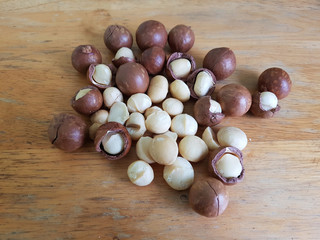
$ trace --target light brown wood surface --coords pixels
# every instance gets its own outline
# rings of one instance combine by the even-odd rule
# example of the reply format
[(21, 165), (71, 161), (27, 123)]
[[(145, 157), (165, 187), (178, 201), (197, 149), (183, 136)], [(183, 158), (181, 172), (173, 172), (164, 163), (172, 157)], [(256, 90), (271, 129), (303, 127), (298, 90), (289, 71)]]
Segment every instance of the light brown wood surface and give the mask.
[[(0, 178), (0, 239), (107, 239), (141, 239), (145, 240), (166, 239), (273, 239), (303, 240), (320, 238), (320, 139), (320, 106), (320, 1), (107, 1), (0, 0), (0, 7)], [(174, 26), (181, 23), (191, 26), (195, 33), (196, 43), (190, 52), (201, 67), (203, 57), (212, 48), (226, 46), (234, 50), (237, 60), (237, 68), (234, 74), (226, 80), (219, 82), (219, 86), (232, 82), (238, 82), (255, 91), (259, 74), (267, 68), (274, 66), (284, 68), (289, 74), (293, 83), (292, 91), (288, 97), (280, 101), (281, 111), (272, 119), (261, 119), (248, 115), (236, 118), (227, 118), (218, 126), (236, 126), (245, 131), (249, 139), (248, 147), (243, 151), (246, 173), (244, 181), (234, 186), (229, 186), (230, 203), (223, 215), (212, 219), (203, 217), (192, 211), (188, 204), (188, 192), (171, 190), (162, 177), (163, 166), (154, 164), (155, 178), (152, 184), (146, 187), (137, 187), (128, 180), (126, 173), (128, 165), (137, 158), (133, 147), (125, 159), (111, 162), (95, 151), (92, 143), (88, 142), (83, 148), (73, 153), (66, 153), (52, 146), (47, 137), (48, 124), (53, 115), (60, 112), (71, 112), (70, 99), (78, 89), (88, 84), (86, 78), (74, 71), (70, 59), (73, 48), (81, 44), (93, 44), (101, 51), (104, 63), (109, 63), (113, 56), (103, 43), (103, 32), (109, 24), (124, 24), (133, 34), (140, 23), (149, 19), (154, 19), (164, 23), (168, 31)], [(197, 164), (193, 164), (197, 179), (207, 174), (205, 160)], [(192, 114), (193, 100), (186, 104), (185, 112)], [(140, 53), (134, 41), (134, 52)]]

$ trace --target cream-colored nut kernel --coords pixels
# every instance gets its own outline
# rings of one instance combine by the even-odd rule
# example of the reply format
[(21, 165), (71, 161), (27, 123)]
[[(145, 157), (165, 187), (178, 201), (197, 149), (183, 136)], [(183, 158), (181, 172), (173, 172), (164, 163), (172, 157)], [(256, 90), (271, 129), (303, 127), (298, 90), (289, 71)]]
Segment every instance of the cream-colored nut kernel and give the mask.
[(102, 140), (102, 144), (104, 149), (108, 154), (112, 155), (116, 155), (120, 153), (124, 150), (124, 147), (125, 141), (120, 133), (117, 133), (110, 131), (109, 130)]
[(130, 96), (127, 102), (127, 105), (129, 112), (137, 112), (144, 113), (146, 109), (150, 108), (152, 104), (151, 100), (149, 96), (143, 93), (137, 93)]
[(116, 102), (123, 102), (123, 95), (119, 89), (115, 87), (109, 87), (104, 90), (103, 95), (104, 103), (106, 107), (111, 108), (112, 105)]
[(176, 132), (180, 138), (188, 135), (195, 135), (198, 129), (198, 124), (196, 120), (191, 116), (187, 114), (179, 114), (172, 119), (171, 126), (171, 131)]
[(150, 164), (153, 163), (154, 163), (154, 161), (149, 151), (153, 139), (151, 137), (145, 136), (147, 137), (142, 137), (137, 141), (136, 146), (136, 153), (139, 159), (140, 159)]
[(186, 83), (184, 81), (177, 79), (170, 84), (169, 89), (172, 96), (177, 99), (181, 101), (181, 102), (185, 102), (189, 100), (190, 98), (190, 90)]
[(189, 188), (192, 184), (194, 180), (194, 170), (190, 162), (185, 159), (181, 157), (177, 157), (176, 161), (171, 165), (166, 165), (164, 168), (163, 173), (163, 177), (169, 186), (176, 190), (185, 190)]
[(238, 148), (239, 150), (243, 150), (246, 147), (247, 143), (247, 137), (245, 133), (240, 129), (235, 127), (222, 127), (217, 133), (217, 139), (220, 145), (225, 147), (230, 146)]
[(216, 139), (216, 136), (212, 129), (213, 128), (207, 127), (202, 134), (202, 138), (208, 147), (209, 150), (211, 151), (216, 149), (220, 147)]
[(85, 96), (88, 92), (92, 90), (93, 89), (87, 88), (79, 90), (75, 97), (75, 100), (77, 100)]
[(163, 135), (166, 135), (172, 138), (176, 141), (177, 141), (178, 137), (177, 133), (170, 131), (166, 131), (168, 132), (163, 133)]
[(209, 111), (213, 113), (221, 113), (222, 111), (221, 106), (217, 101), (210, 99), (209, 103), (210, 101), (210, 104)]
[(173, 98), (167, 98), (167, 99), (163, 101), (162, 106), (163, 110), (167, 112), (169, 115), (174, 116), (175, 116), (182, 113), (184, 108), (184, 106), (182, 102), (177, 99)]
[(203, 71), (201, 71), (201, 72), (197, 74), (194, 86), (194, 91), (197, 96), (200, 97), (206, 96), (208, 92), (214, 85), (213, 79), (212, 78), (207, 72)]
[(152, 113), (147, 117), (145, 122), (147, 130), (153, 133), (157, 134), (161, 134), (169, 130), (171, 123), (171, 119), (168, 113), (162, 110), (163, 111), (156, 111)]
[(183, 157), (189, 161), (194, 162), (198, 162), (206, 158), (209, 152), (208, 148), (206, 144), (200, 137), (196, 136), (186, 136), (180, 141), (179, 146), (179, 151), (182, 157)]
[(154, 177), (154, 173), (152, 167), (147, 163), (143, 161), (139, 160), (137, 160), (129, 165), (127, 172), (127, 174), (129, 178), (132, 183), (138, 186), (144, 186), (148, 185), (153, 181)]
[(189, 60), (184, 58), (181, 58), (173, 61), (169, 64), (173, 73), (174, 74), (176, 78), (182, 78), (187, 77), (191, 70), (191, 64)]
[(108, 116), (109, 114), (107, 110), (101, 109), (95, 112), (95, 113), (91, 115), (90, 119), (92, 123), (99, 123), (103, 124), (107, 122)]
[(169, 165), (173, 164), (176, 159), (178, 155), (178, 146), (176, 141), (172, 138), (166, 135), (158, 135), (153, 138), (149, 151), (149, 152), (154, 161), (160, 164), (165, 165)]
[(144, 114), (145, 118), (146, 118), (152, 113), (157, 111), (161, 111), (163, 110), (159, 107), (157, 106), (153, 106), (147, 109), (146, 110)]
[(122, 57), (124, 57), (128, 58), (133, 59), (135, 58), (133, 52), (130, 48), (125, 47), (121, 47), (116, 53), (114, 59), (116, 60)]
[(97, 129), (103, 124), (101, 123), (94, 122), (89, 128), (89, 136), (91, 140), (94, 140), (96, 135)]
[(107, 65), (103, 64), (99, 64), (95, 66), (93, 75), (92, 76), (95, 82), (106, 85), (110, 85), (110, 84), (112, 80), (112, 73), (110, 69)]
[(274, 93), (266, 91), (260, 94), (260, 105), (262, 110), (267, 111), (268, 111), (277, 107), (278, 103), (278, 101), (277, 97)]
[(232, 154), (226, 153), (218, 160), (216, 164), (216, 168), (223, 177), (228, 178), (237, 177), (241, 174), (242, 170), (242, 166), (238, 157)]
[(132, 139), (133, 140), (137, 140), (141, 137), (142, 137), (145, 132), (146, 132), (145, 121), (143, 114), (142, 114), (138, 112), (135, 112), (130, 114), (128, 119), (126, 122), (126, 128), (128, 131)]
[(125, 104), (122, 102), (115, 102), (110, 109), (108, 118), (108, 122), (117, 122), (124, 125), (124, 124), (127, 120), (129, 117), (129, 113), (126, 104)]
[(165, 77), (160, 75), (155, 75), (150, 81), (149, 87), (147, 93), (153, 103), (159, 103), (165, 99), (167, 95), (168, 91), (168, 81)]

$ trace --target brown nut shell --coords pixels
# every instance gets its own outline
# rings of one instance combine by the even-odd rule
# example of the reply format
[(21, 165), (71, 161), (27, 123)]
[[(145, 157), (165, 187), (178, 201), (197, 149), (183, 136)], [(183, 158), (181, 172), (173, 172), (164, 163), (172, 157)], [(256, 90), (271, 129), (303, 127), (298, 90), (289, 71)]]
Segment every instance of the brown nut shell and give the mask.
[(116, 84), (122, 93), (129, 96), (136, 93), (145, 93), (149, 85), (149, 76), (147, 71), (141, 64), (133, 62), (129, 62), (122, 65), (118, 68), (116, 76)]
[(226, 186), (220, 181), (214, 178), (209, 177), (197, 180), (191, 187), (189, 193), (189, 203), (194, 211), (203, 216), (208, 217), (216, 217), (220, 215), (224, 212), (228, 205), (229, 201), (229, 195), (227, 191)]
[(215, 48), (209, 51), (206, 55), (203, 61), (203, 68), (207, 68), (213, 72), (216, 77), (217, 81), (222, 80), (227, 78), (228, 77), (235, 71), (236, 67), (236, 60), (235, 56), (233, 52), (230, 48), (222, 47), (220, 48)]
[(197, 100), (197, 102), (195, 103), (193, 111), (194, 111), (194, 116), (198, 124), (206, 126), (213, 126), (218, 124), (224, 119), (225, 115), (222, 113), (214, 113), (210, 111), (210, 106), (211, 106), (210, 102), (211, 98), (210, 96), (204, 96)]
[[(244, 174), (245, 170), (243, 166), (243, 155), (241, 151), (238, 148), (234, 147), (220, 147), (211, 153), (209, 157), (208, 166), (209, 173), (215, 177), (223, 182), (224, 184), (229, 185), (233, 185), (237, 183), (242, 181), (244, 177)], [(216, 165), (216, 164), (221, 158), (224, 154), (231, 154), (237, 157), (239, 160), (242, 167), (242, 171), (238, 177), (233, 177), (227, 178), (221, 175), (221, 173), (217, 170)]]
[(183, 78), (177, 78), (173, 72), (171, 68), (170, 64), (172, 61), (177, 60), (182, 58), (186, 59), (190, 61), (191, 67), (190, 73), (192, 73), (196, 68), (196, 63), (194, 58), (190, 54), (179, 52), (174, 52), (168, 57), (165, 70), (167, 77), (172, 80), (179, 79), (185, 81), (187, 80), (187, 78), (190, 74), (187, 76)]
[(250, 109), (252, 102), (252, 98), (251, 94), (247, 88), (241, 85), (233, 83), (224, 86), (218, 91), (217, 96), (217, 100), (220, 104), (222, 109), (222, 112), (227, 116), (233, 116), (231, 117), (241, 116), (245, 114)]
[(278, 99), (282, 99), (286, 97), (290, 93), (292, 84), (291, 80), (287, 72), (280, 68), (274, 67), (272, 68), (267, 69), (259, 76), (258, 83), (258, 90), (261, 92), (268, 91), (272, 92), (276, 95)]
[(161, 72), (162, 71), (165, 64), (166, 56), (165, 52), (162, 47), (157, 46), (153, 46), (153, 47), (147, 49), (143, 51), (140, 59), (140, 63), (145, 67), (149, 74), (154, 75), (155, 75)]
[(214, 74), (208, 69), (204, 68), (200, 68), (195, 70), (187, 77), (187, 86), (188, 86), (190, 90), (190, 94), (193, 98), (198, 99), (199, 99), (199, 96), (195, 93), (194, 88), (194, 87), (196, 80), (198, 74), (203, 71), (204, 72), (208, 73), (212, 78), (213, 83), (213, 87), (209, 89), (209, 90), (206, 95), (207, 96), (211, 96), (215, 89), (216, 82), (216, 78)]
[(87, 70), (91, 64), (98, 64), (102, 63), (102, 58), (101, 54), (98, 49), (91, 45), (81, 45), (77, 47), (76, 47), (73, 52), (71, 58), (72, 64), (75, 69), (79, 72), (84, 74), (88, 71)]
[(277, 112), (280, 110), (280, 106), (278, 104), (277, 107), (268, 111), (263, 110), (262, 108), (260, 99), (261, 93), (257, 91), (257, 92), (254, 93), (252, 97), (252, 104), (250, 110), (250, 112), (254, 115), (258, 117), (267, 118), (272, 118), (276, 112)]
[(58, 148), (65, 151), (70, 152), (74, 151), (82, 147), (85, 142), (88, 130), (86, 122), (79, 116), (74, 114), (66, 113), (61, 113), (54, 116), (49, 125), (48, 130), (48, 136), (51, 143)]
[[(89, 85), (80, 89), (73, 97), (71, 100), (71, 105), (75, 111), (76, 111), (81, 114), (88, 115), (90, 115), (98, 110), (102, 107), (103, 101), (103, 97), (100, 91), (97, 87)], [(79, 91), (83, 90), (86, 89), (92, 89), (88, 92), (82, 97), (76, 100), (76, 97)]]
[(173, 52), (187, 52), (193, 47), (195, 40), (195, 36), (193, 31), (190, 26), (182, 25), (184, 24), (180, 24), (175, 26), (175, 27), (171, 29), (168, 35), (168, 43), (170, 47)]
[(111, 25), (109, 26), (108, 26), (104, 34), (104, 42), (107, 48), (113, 52), (114, 53), (115, 53), (122, 47), (126, 47), (131, 48), (133, 43), (133, 39), (132, 35), (129, 30), (125, 27), (120, 25)]
[[(109, 122), (104, 124), (103, 124), (98, 128), (94, 141), (95, 148), (97, 152), (101, 152), (108, 160), (117, 160), (122, 158), (127, 155), (131, 147), (132, 141), (132, 140), (129, 133), (126, 128), (126, 127), (119, 123), (115, 122)], [(103, 147), (102, 145), (102, 141), (103, 139), (109, 132), (122, 134), (121, 135), (124, 140), (124, 146), (123, 151), (116, 155), (112, 155), (106, 152)]]
[(97, 82), (93, 77), (93, 75), (95, 72), (95, 67), (99, 64), (91, 64), (88, 69), (87, 74), (87, 78), (93, 85), (102, 90), (106, 89), (107, 88), (115, 85), (115, 74), (117, 70), (117, 68), (112, 64), (108, 64), (106, 65), (110, 68), (112, 75), (112, 79), (110, 84), (108, 85)]

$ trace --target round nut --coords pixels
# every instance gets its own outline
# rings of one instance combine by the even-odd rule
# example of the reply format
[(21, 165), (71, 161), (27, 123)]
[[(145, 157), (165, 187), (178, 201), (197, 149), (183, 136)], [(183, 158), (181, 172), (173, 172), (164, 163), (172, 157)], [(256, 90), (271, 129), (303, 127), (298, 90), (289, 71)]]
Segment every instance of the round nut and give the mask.
[(172, 131), (178, 134), (179, 137), (184, 137), (188, 135), (195, 135), (198, 129), (198, 124), (196, 120), (191, 116), (187, 114), (178, 114), (172, 119), (171, 124), (171, 131)]
[(222, 112), (221, 107), (219, 103), (213, 100), (212, 100), (210, 96), (204, 96), (197, 100), (197, 101), (194, 106), (194, 114), (196, 121), (197, 119), (198, 124), (208, 126), (213, 126), (218, 124), (223, 120), (225, 116)]
[(84, 74), (88, 71), (87, 70), (91, 64), (98, 64), (102, 63), (102, 58), (101, 54), (98, 49), (91, 45), (78, 45), (80, 46), (76, 47), (72, 53), (71, 59), (73, 67), (79, 72)]
[(165, 99), (167, 95), (168, 91), (168, 81), (165, 77), (160, 75), (155, 75), (150, 81), (149, 87), (147, 93), (153, 103), (159, 103)]
[(177, 141), (178, 137), (177, 133), (170, 131), (166, 131), (168, 132), (163, 133), (163, 135), (166, 135), (172, 138), (176, 141)]
[(204, 96), (211, 96), (211, 95), (214, 91), (216, 83), (216, 79), (213, 73), (209, 70), (205, 68), (201, 68), (196, 70), (189, 75), (187, 79), (187, 84), (190, 90), (191, 96), (196, 99), (197, 99)]
[(111, 107), (109, 112), (108, 121), (109, 122), (117, 122), (123, 125), (124, 125), (128, 118), (129, 118), (129, 113), (126, 104), (125, 104), (122, 102), (115, 102)]
[(108, 116), (109, 114), (107, 110), (101, 109), (95, 112), (95, 113), (91, 115), (90, 119), (92, 123), (99, 123), (103, 124), (107, 122)]
[(160, 110), (162, 111), (156, 111), (152, 113), (147, 117), (145, 122), (147, 130), (153, 133), (157, 134), (161, 134), (169, 130), (171, 123), (171, 119), (168, 113), (164, 111)]
[(142, 52), (141, 56), (140, 63), (145, 67), (149, 74), (153, 75), (158, 74), (163, 70), (165, 62), (166, 56), (165, 52), (162, 47), (154, 46), (152, 47), (147, 49)]
[(127, 105), (129, 112), (137, 112), (144, 113), (146, 109), (150, 108), (152, 104), (151, 100), (149, 96), (143, 93), (137, 93), (130, 96), (127, 102)]
[(208, 147), (209, 151), (215, 150), (216, 149), (220, 147), (220, 146), (216, 138), (216, 134), (214, 132), (211, 127), (207, 127), (203, 132), (202, 135), (202, 140), (205, 142)]
[(209, 152), (206, 144), (200, 137), (196, 136), (185, 136), (179, 143), (179, 151), (182, 157), (183, 157), (189, 161), (194, 162), (198, 162), (206, 158)]
[(162, 134), (154, 137), (151, 144), (149, 151), (150, 154), (153, 160), (158, 163), (164, 165), (169, 165), (173, 164), (176, 159), (178, 155), (178, 146), (175, 140), (167, 135), (162, 135)]
[(194, 170), (190, 162), (185, 159), (181, 157), (177, 157), (177, 158), (172, 165), (166, 165), (164, 168), (163, 173), (163, 177), (167, 183), (170, 187), (176, 190), (185, 190), (189, 188), (192, 184), (194, 180)]
[(103, 98), (105, 106), (109, 108), (110, 109), (112, 105), (116, 102), (123, 102), (123, 96), (121, 92), (118, 88), (114, 87), (108, 87), (110, 88), (106, 88), (103, 93)]
[(103, 123), (94, 122), (89, 128), (89, 135), (90, 139), (94, 141), (96, 134), (97, 130), (102, 124)]
[(266, 92), (259, 93), (261, 92), (255, 92), (252, 97), (252, 104), (250, 110), (251, 113), (256, 116), (264, 118), (270, 118), (274, 116), (274, 114), (280, 110), (280, 106), (278, 104), (278, 100), (275, 94), (271, 92), (266, 91)]
[(167, 99), (163, 101), (162, 106), (163, 110), (166, 111), (169, 115), (174, 116), (175, 116), (182, 113), (183, 111), (184, 106), (182, 102), (177, 99), (173, 98), (167, 98)]
[(276, 95), (278, 99), (282, 99), (286, 97), (290, 93), (292, 84), (292, 82), (287, 72), (280, 68), (273, 67), (273, 68), (266, 69), (259, 77), (258, 82), (258, 88), (260, 92), (268, 91), (272, 92)]
[(143, 161), (139, 160), (137, 161), (135, 161), (129, 165), (127, 172), (127, 174), (129, 178), (132, 183), (138, 186), (146, 186), (150, 184), (153, 181), (154, 177), (154, 173), (152, 167), (147, 163)]
[(131, 49), (126, 47), (121, 47), (116, 53), (114, 58), (112, 59), (112, 63), (118, 68), (119, 66), (128, 62), (135, 62), (135, 57)]
[(145, 118), (145, 119), (152, 113), (158, 111), (163, 111), (160, 107), (156, 106), (153, 106), (147, 109), (146, 110), (144, 114)]
[(135, 113), (131, 113), (127, 121), (126, 122), (126, 127), (132, 139), (133, 140), (137, 140), (141, 137), (143, 136), (146, 131), (145, 122), (144, 116), (141, 113), (137, 112), (133, 112)]
[(209, 158), (208, 165), (209, 173), (220, 180), (225, 184), (229, 185), (233, 185), (237, 183), (242, 181), (244, 177), (243, 158), (242, 154), (240, 150), (234, 147), (222, 147), (212, 152)]
[(106, 88), (114, 85), (113, 76), (110, 66), (108, 66), (104, 64), (91, 64), (88, 69), (87, 74), (87, 78), (92, 84), (100, 89), (106, 89)]
[(226, 209), (228, 205), (229, 201), (229, 195), (224, 184), (220, 181), (212, 177), (208, 177), (203, 179), (197, 180), (191, 187), (189, 193), (189, 202), (193, 210), (199, 214), (208, 217), (216, 217), (222, 214)]
[(195, 38), (195, 36), (193, 30), (189, 27), (185, 25), (181, 24), (175, 26), (175, 27), (171, 29), (168, 35), (168, 43), (170, 47), (173, 52), (186, 52), (190, 50), (194, 44)]
[(190, 98), (190, 92), (189, 88), (185, 82), (181, 80), (177, 79), (170, 84), (169, 89), (172, 96), (177, 99), (181, 101), (181, 102), (185, 102), (189, 100)]
[(133, 43), (133, 39), (132, 35), (129, 30), (125, 27), (120, 25), (109, 25), (104, 34), (104, 42), (107, 48), (114, 53), (115, 53), (122, 47), (126, 47), (131, 48)]
[(235, 127), (222, 127), (217, 133), (217, 139), (220, 145), (224, 147), (226, 147), (230, 146), (238, 148), (239, 150), (243, 150), (246, 146), (248, 141), (247, 138), (246, 134), (240, 129)]
[(170, 55), (167, 61), (166, 66), (166, 73), (168, 77), (172, 80), (176, 79), (185, 80), (186, 80), (189, 74), (195, 70), (196, 66), (196, 64), (194, 58), (190, 55), (185, 53), (175, 52)]
[(151, 144), (153, 139), (151, 137), (147, 136), (146, 137), (142, 137), (137, 141), (136, 146), (136, 153), (139, 159), (140, 159), (150, 164), (153, 163), (154, 163), (154, 161), (149, 151)]

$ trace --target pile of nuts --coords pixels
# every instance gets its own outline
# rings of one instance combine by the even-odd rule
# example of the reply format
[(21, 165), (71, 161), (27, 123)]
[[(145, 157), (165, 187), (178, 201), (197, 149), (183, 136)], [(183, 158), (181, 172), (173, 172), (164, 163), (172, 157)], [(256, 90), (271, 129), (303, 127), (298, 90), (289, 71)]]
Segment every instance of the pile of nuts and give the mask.
[[(164, 165), (163, 177), (169, 186), (176, 190), (185, 190), (190, 188), (189, 201), (192, 208), (198, 213), (207, 217), (214, 217), (222, 214), (228, 205), (229, 199), (225, 185), (231, 185), (240, 182), (244, 176), (243, 156), (241, 151), (247, 146), (247, 135), (241, 129), (234, 127), (222, 127), (216, 134), (211, 127), (220, 123), (225, 117), (242, 116), (250, 110), (253, 115), (270, 119), (279, 109), (278, 100), (287, 96), (291, 88), (291, 81), (288, 74), (280, 68), (269, 68), (260, 75), (258, 82), (258, 91), (252, 95), (246, 87), (234, 83), (223, 86), (216, 94), (216, 99), (212, 99), (212, 94), (218, 81), (228, 78), (236, 70), (236, 59), (232, 50), (225, 47), (211, 49), (205, 56), (202, 68), (197, 68), (194, 58), (188, 53), (195, 41), (195, 35), (190, 27), (180, 24), (171, 29), (169, 34), (163, 24), (154, 20), (149, 20), (140, 24), (136, 32), (136, 42), (142, 54), (138, 59), (132, 52), (133, 36), (125, 26), (112, 25), (107, 28), (104, 34), (105, 46), (115, 54), (111, 64), (102, 64), (102, 57), (98, 49), (91, 45), (81, 45), (75, 48), (72, 54), (72, 65), (79, 72), (87, 75), (89, 85), (78, 90), (70, 102), (75, 111), (90, 118), (92, 124), (89, 128), (85, 122), (79, 115), (64, 113), (54, 116), (48, 130), (49, 139), (56, 147), (69, 152), (79, 149), (85, 143), (87, 132), (94, 142), (95, 150), (100, 152), (109, 160), (117, 160), (126, 156), (132, 146), (132, 141), (136, 141), (136, 154), (139, 159), (128, 166), (127, 174), (131, 182), (139, 186), (145, 186), (153, 182), (154, 174), (151, 164), (155, 163)], [(212, 176), (194, 182), (194, 170), (191, 163), (208, 160), (208, 171)], [(194, 106), (193, 116), (184, 112), (184, 104), (191, 98), (196, 99)], [(168, 57), (164, 49), (167, 42), (172, 52)], [(206, 127), (201, 136), (198, 130), (198, 125)]]

